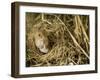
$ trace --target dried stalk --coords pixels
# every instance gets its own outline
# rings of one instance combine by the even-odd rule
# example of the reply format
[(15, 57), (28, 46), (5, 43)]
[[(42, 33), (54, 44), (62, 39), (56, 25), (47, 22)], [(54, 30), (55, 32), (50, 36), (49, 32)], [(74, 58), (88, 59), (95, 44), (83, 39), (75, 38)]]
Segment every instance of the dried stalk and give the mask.
[(88, 59), (89, 59), (89, 57), (85, 51), (83, 49), (78, 43), (76, 40), (67, 27), (60, 18), (55, 15), (55, 16), (62, 24), (62, 25), (66, 27), (66, 29), (70, 35), (73, 41), (76, 46), (77, 47), (81, 49), (81, 50)]

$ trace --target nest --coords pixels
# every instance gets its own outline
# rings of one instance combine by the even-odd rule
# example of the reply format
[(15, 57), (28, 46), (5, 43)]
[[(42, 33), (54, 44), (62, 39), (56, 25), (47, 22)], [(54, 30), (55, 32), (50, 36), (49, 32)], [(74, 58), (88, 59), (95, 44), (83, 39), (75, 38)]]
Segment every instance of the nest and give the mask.
[[(85, 64), (89, 64), (89, 27), (88, 16), (71, 15), (57, 14), (46, 14), (40, 13), (42, 14), (36, 13), (26, 13), (26, 67), (30, 67), (49, 66), (54, 66), (71, 65), (76, 65)], [(47, 35), (49, 42), (50, 49), (48, 53), (44, 54), (36, 47), (34, 40), (35, 28), (40, 29), (42, 29)]]

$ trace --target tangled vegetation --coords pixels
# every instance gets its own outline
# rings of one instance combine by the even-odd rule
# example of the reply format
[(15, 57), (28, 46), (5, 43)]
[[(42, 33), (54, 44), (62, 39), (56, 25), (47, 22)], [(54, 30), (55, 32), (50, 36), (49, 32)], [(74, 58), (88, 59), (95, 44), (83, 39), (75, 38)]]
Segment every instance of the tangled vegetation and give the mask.
[[(37, 13), (31, 13), (27, 12), (26, 15), (26, 67), (46, 66), (57, 66), (70, 65), (74, 65), (89, 64), (90, 57), (88, 56), (90, 55), (89, 50), (89, 16), (87, 15), (81, 15), (63, 14), (55, 14)], [(40, 51), (39, 50), (36, 46), (34, 40), (34, 35), (33, 37), (35, 30), (36, 26), (39, 30), (40, 28), (46, 32), (49, 41), (49, 45), (51, 48), (48, 53), (44, 54)]]

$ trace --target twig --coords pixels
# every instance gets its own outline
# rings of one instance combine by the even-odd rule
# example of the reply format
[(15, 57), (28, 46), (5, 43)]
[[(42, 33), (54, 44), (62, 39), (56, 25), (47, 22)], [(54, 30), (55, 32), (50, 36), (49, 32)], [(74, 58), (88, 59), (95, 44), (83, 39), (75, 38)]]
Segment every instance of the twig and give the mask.
[(67, 58), (71, 61), (76, 65), (78, 64), (73, 60), (74, 59), (69, 58)]

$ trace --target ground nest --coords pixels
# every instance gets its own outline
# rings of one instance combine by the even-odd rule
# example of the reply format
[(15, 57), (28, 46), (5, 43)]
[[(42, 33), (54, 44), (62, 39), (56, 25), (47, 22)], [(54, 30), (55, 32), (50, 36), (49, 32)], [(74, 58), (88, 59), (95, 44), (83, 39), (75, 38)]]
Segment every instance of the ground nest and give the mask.
[[(46, 66), (54, 66), (71, 65), (76, 65), (85, 64), (89, 64), (89, 30), (89, 16), (85, 15), (77, 15), (59, 14), (53, 14), (35, 13), (26, 13), (26, 67)], [(36, 46), (34, 40), (35, 29), (42, 29), (42, 31), (44, 31), (47, 36), (48, 40), (49, 40), (49, 44), (50, 48), (48, 52), (48, 53), (45, 54), (40, 51)]]

